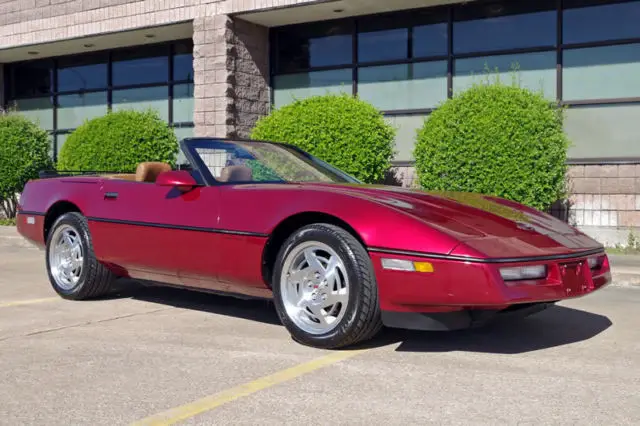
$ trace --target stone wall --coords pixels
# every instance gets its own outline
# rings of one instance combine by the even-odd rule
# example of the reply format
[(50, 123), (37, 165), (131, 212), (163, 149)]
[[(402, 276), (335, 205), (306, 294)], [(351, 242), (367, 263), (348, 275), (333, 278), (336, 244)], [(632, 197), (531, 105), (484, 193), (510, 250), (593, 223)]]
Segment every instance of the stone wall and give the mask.
[(0, 0), (0, 49), (22, 45), (43, 43), (75, 37), (79, 37), (152, 26), (164, 25), (223, 14), (282, 7), (318, 2), (323, 0), (132, 0)]
[(269, 82), (269, 33), (268, 28), (257, 25), (238, 19), (234, 19), (233, 26), (234, 27), (230, 50), (234, 57), (234, 67), (230, 76), (233, 88), (232, 130), (229, 136), (247, 138), (258, 119), (269, 112), (270, 95)]
[(194, 62), (195, 84), (194, 93), (195, 103), (194, 110), (195, 136), (236, 137), (246, 137), (258, 118), (268, 113), (269, 102), (268, 29), (237, 19), (233, 19), (226, 15), (200, 17), (194, 20)]

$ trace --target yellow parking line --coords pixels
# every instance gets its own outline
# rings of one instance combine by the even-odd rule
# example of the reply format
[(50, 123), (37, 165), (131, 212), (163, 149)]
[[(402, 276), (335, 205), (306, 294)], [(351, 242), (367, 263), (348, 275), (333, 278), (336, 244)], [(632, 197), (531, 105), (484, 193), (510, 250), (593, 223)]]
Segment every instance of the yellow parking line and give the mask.
[(327, 366), (355, 356), (369, 349), (335, 352), (323, 357), (312, 360), (258, 379), (206, 397), (202, 399), (177, 407), (141, 420), (132, 424), (132, 426), (152, 425), (156, 426), (163, 425), (171, 425), (211, 410), (238, 399), (284, 382), (289, 381)]
[(48, 298), (34, 299), (26, 300), (22, 300), (14, 301), (10, 302), (0, 303), (0, 308), (10, 307), (17, 306), (35, 304), (48, 302), (56, 300), (60, 300), (60, 298), (58, 297), (52, 297)]

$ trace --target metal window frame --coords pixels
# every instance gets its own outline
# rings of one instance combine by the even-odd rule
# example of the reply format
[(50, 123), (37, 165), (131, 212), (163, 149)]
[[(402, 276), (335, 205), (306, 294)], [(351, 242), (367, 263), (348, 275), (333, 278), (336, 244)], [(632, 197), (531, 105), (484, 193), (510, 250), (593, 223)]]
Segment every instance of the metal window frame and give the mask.
[[(193, 44), (192, 40), (187, 38), (165, 42), (126, 47), (53, 57), (45, 60), (51, 62), (51, 69), (53, 73), (53, 79), (50, 92), (45, 94), (16, 97), (13, 90), (6, 90), (7, 95), (4, 106), (6, 110), (12, 101), (20, 100), (50, 97), (53, 103), (53, 129), (49, 132), (52, 137), (52, 144), (53, 160), (57, 162), (58, 140), (58, 135), (70, 134), (74, 129), (64, 129), (58, 128), (58, 118), (59, 98), (61, 96), (107, 92), (107, 110), (111, 112), (113, 105), (113, 91), (157, 87), (166, 87), (167, 91), (168, 113), (168, 125), (173, 128), (194, 128), (194, 122), (174, 122), (174, 109), (173, 102), (175, 85), (186, 84), (194, 84), (194, 79), (174, 80), (174, 58), (176, 54), (175, 49), (176, 45), (182, 43)], [(113, 57), (116, 52), (139, 49), (144, 50), (150, 47), (161, 49), (165, 47), (166, 53), (161, 57), (168, 61), (168, 72), (166, 81), (149, 83), (122, 85), (113, 85)], [(89, 55), (106, 54), (107, 62), (107, 86), (95, 89), (58, 91), (58, 74), (60, 61), (69, 58), (83, 57)], [(32, 59), (28, 60), (5, 64), (5, 70), (25, 64), (43, 61), (43, 59)], [(13, 71), (9, 74), (5, 73), (5, 88), (12, 88)]]
[[(375, 15), (366, 15), (354, 17), (333, 19), (324, 21), (327, 26), (337, 23), (350, 23), (352, 30), (352, 63), (343, 65), (305, 68), (284, 72), (278, 72), (278, 34), (283, 29), (289, 30), (302, 27), (306, 24), (294, 24), (270, 29), (270, 39), (273, 44), (270, 55), (271, 67), (270, 81), (271, 85), (271, 104), (274, 104), (274, 81), (276, 76), (322, 71), (352, 69), (352, 92), (355, 97), (358, 92), (358, 69), (366, 67), (417, 63), (415, 62), (447, 61), (447, 98), (453, 97), (453, 82), (455, 74), (455, 61), (459, 59), (546, 52), (556, 52), (556, 101), (559, 106), (592, 106), (618, 104), (631, 104), (640, 103), (640, 97), (635, 97), (577, 100), (563, 99), (563, 54), (565, 50), (585, 48), (604, 47), (640, 43), (640, 37), (632, 38), (603, 40), (580, 43), (564, 43), (563, 36), (564, 27), (563, 12), (577, 7), (564, 7), (565, 0), (555, 0), (556, 24), (556, 45), (497, 50), (457, 54), (453, 53), (455, 11), (466, 5), (454, 4), (414, 9), (413, 11), (426, 12), (432, 11), (434, 15), (446, 13), (447, 19), (440, 22), (447, 24), (447, 55), (414, 58), (412, 49), (413, 45), (412, 28), (420, 23), (413, 19), (399, 20), (398, 28), (408, 28), (408, 53), (407, 58), (396, 60), (359, 63), (357, 56), (359, 23), (363, 20), (370, 19)], [(569, 159), (568, 164), (615, 164), (640, 163), (638, 158), (629, 159), (613, 158)], [(385, 116), (412, 115), (427, 115), (434, 111), (434, 107), (426, 109), (413, 109), (382, 111)], [(413, 10), (389, 12), (381, 15), (390, 16), (411, 16)], [(613, 0), (609, 4), (626, 3), (639, 0)], [(408, 165), (408, 161), (394, 161), (393, 165)], [(480, 0), (473, 4), (490, 3), (494, 0)]]

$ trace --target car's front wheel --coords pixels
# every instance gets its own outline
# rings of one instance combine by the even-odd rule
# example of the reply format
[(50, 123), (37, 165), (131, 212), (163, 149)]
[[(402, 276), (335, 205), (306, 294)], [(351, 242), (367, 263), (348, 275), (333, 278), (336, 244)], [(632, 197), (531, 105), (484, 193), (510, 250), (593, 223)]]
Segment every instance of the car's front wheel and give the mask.
[(281, 320), (297, 342), (320, 348), (339, 348), (367, 340), (374, 336), (382, 327), (378, 298), (377, 285), (370, 258), (361, 243), (344, 229), (330, 224), (313, 224), (297, 230), (283, 245), (276, 260), (272, 283), (275, 305)]
[(99, 297), (109, 293), (115, 276), (102, 264), (95, 257), (86, 218), (79, 213), (71, 212), (62, 215), (56, 220), (49, 233), (46, 245), (46, 264), (49, 279), (55, 291), (62, 297), (66, 299), (79, 300)]

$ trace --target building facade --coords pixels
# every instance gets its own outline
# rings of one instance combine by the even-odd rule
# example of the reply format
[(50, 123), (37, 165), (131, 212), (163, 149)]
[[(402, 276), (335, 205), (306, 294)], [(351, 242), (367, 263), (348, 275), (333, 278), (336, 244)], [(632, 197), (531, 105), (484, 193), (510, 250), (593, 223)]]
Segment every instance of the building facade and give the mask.
[(565, 126), (573, 144), (569, 152), (572, 203), (570, 220), (606, 244), (625, 243), (631, 229), (640, 232), (640, 137), (636, 131), (640, 113), (640, 0), (505, 0), (501, 1), (407, 0), (139, 0), (0, 0), (0, 103), (36, 120), (51, 133), (52, 155), (56, 156), (67, 135), (84, 120), (121, 108), (155, 108), (180, 136), (246, 136), (260, 116), (297, 98), (328, 92), (350, 92), (376, 105), (398, 129), (394, 169), (397, 180), (407, 187), (415, 184), (412, 155), (415, 131), (441, 101), (483, 77), (487, 69), (541, 93), (567, 108)]

